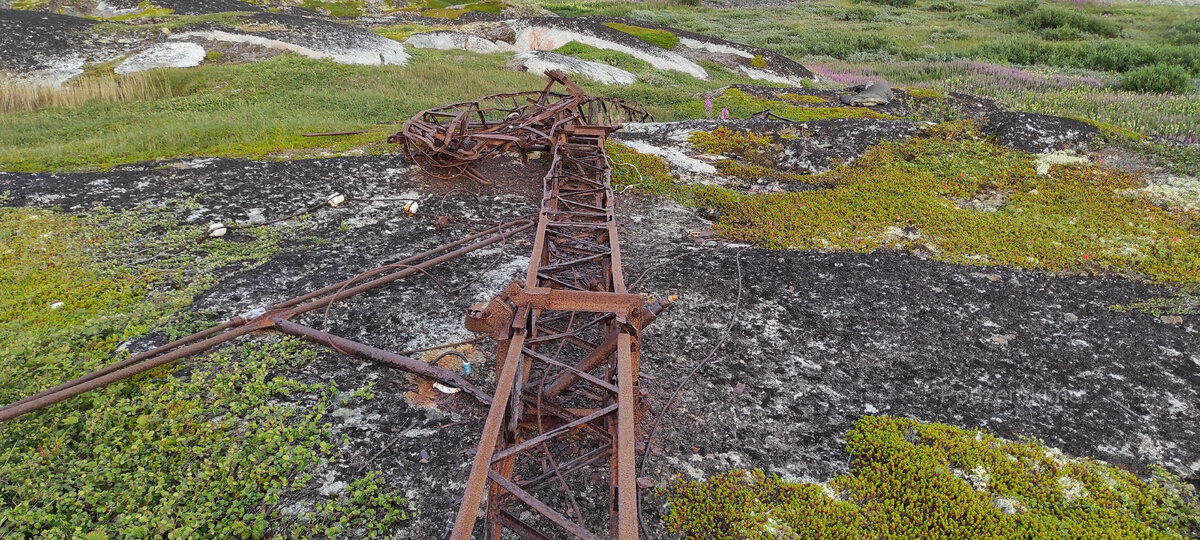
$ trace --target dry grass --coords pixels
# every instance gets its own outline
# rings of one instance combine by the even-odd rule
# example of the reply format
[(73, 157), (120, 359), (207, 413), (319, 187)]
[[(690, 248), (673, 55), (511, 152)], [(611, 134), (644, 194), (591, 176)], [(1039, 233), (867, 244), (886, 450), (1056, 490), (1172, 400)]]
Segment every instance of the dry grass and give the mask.
[(12, 83), (0, 83), (0, 114), (6, 113), (35, 110), (54, 107), (77, 108), (90, 101), (97, 101), (105, 103), (115, 103), (170, 97), (170, 87), (167, 79), (159, 74), (134, 73), (129, 75), (76, 79), (61, 87)]

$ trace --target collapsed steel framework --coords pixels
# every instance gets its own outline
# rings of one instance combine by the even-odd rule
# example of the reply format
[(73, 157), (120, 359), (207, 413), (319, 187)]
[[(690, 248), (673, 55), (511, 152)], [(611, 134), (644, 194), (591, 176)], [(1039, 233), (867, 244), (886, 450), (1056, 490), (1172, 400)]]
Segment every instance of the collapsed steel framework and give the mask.
[[(457, 387), (490, 408), (465, 491), (450, 537), (465, 540), (480, 530), (485, 538), (499, 540), (506, 529), (525, 539), (546, 539), (555, 529), (586, 540), (607, 536), (624, 540), (638, 538), (638, 490), (634, 459), (638, 406), (639, 334), (672, 300), (649, 302), (627, 291), (623, 276), (605, 141), (624, 122), (650, 120), (647, 111), (619, 100), (589, 96), (559, 72), (550, 71), (543, 91), (503, 94), (425, 111), (413, 117), (388, 141), (401, 144), (406, 158), (438, 177), (466, 176), (487, 182), (471, 165), (485, 158), (509, 152), (552, 151), (552, 162), (547, 174), (530, 265), (524, 280), (516, 280), (490, 302), (469, 308), (466, 323), (471, 331), (492, 333), (498, 343), (495, 394), (487, 394), (458, 373), (293, 322), (293, 318), (495, 244), (535, 226), (530, 220), (514, 220), (297, 297), (243, 313), (224, 323), (142, 353), (0, 408), (1, 422), (211, 348), (252, 332), (272, 329), (326, 345), (342, 353), (364, 357)], [(577, 503), (577, 493), (600, 499), (594, 492), (606, 472), (608, 505), (599, 513)], [(476, 522), (487, 494), (482, 529)]]
[[(623, 278), (605, 138), (624, 122), (649, 120), (648, 112), (622, 101), (589, 96), (560, 73), (551, 71), (545, 90), (496, 96), (424, 111), (388, 140), (402, 144), (407, 158), (441, 176), (465, 175), (484, 180), (471, 166), (483, 158), (511, 151), (551, 150), (551, 167), (544, 179), (544, 192), (529, 269), (523, 281), (517, 280), (488, 304), (472, 307), (467, 322), (471, 330), (492, 332), (498, 343), (495, 392), (458, 514), (450, 535), (453, 540), (466, 540), (476, 531), (482, 501), (487, 493), (483, 538), (499, 539), (507, 529), (526, 539), (549, 538), (544, 532), (556, 528), (577, 538), (592, 539), (604, 528), (612, 538), (631, 539), (638, 537), (638, 490), (634, 460), (638, 403), (639, 331), (666, 306), (669, 299), (647, 305), (642, 297), (628, 292)], [(585, 471), (607, 463), (608, 516), (588, 516), (575, 497), (597, 484)]]

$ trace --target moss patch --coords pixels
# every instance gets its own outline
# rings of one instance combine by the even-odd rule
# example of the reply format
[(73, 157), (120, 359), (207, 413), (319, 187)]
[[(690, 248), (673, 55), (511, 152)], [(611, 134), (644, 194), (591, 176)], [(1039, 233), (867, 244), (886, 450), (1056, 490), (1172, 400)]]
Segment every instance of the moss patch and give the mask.
[(810, 95), (801, 95), (793, 93), (785, 93), (780, 95), (781, 98), (789, 102), (807, 104), (825, 104), (830, 102), (825, 98), (820, 96)]
[(362, 2), (354, 0), (348, 1), (331, 1), (309, 0), (304, 0), (301, 4), (302, 8), (310, 11), (323, 12), (335, 17), (357, 17), (363, 13)]
[(1166, 539), (1190, 537), (1200, 531), (1200, 511), (1194, 489), (1159, 469), (1150, 482), (1111, 465), (1084, 459), (1069, 459), (1035, 441), (1012, 442), (984, 432), (879, 415), (860, 419), (847, 435), (847, 449), (852, 457), (852, 473), (836, 477), (825, 486), (787, 482), (759, 471), (734, 471), (701, 481), (677, 481), (666, 491), (671, 505), (667, 526), (689, 538), (722, 539), (827, 538), (837, 539), (882, 538), (958, 539), (962, 538), (1037, 539), (1071, 538)]
[[(998, 264), (1033, 269), (1142, 275), (1156, 281), (1183, 284), (1200, 283), (1200, 218), (1192, 214), (1161, 209), (1147, 199), (1118, 193), (1145, 184), (1139, 176), (1095, 166), (1053, 166), (1047, 175), (1036, 174), (1032, 155), (993, 145), (971, 130), (969, 121), (939, 126), (927, 136), (876, 146), (855, 162), (805, 180), (832, 187), (825, 190), (748, 195), (718, 188), (671, 185), (669, 177), (642, 184), (686, 203), (712, 207), (722, 214), (714, 229), (726, 238), (764, 247), (861, 251), (896, 249), (921, 251), (936, 259), (963, 264)], [(729, 151), (742, 166), (764, 166), (746, 146), (752, 142), (721, 132), (724, 142), (704, 141), (705, 148)], [(1002, 203), (989, 212), (971, 204), (981, 198), (998, 198)], [(614, 180), (633, 183), (624, 171), (615, 171)], [(614, 160), (626, 159), (622, 153), (614, 153)]]
[(608, 22), (603, 25), (633, 36), (664, 49), (673, 49), (679, 42), (679, 38), (674, 34), (665, 30), (647, 28), (619, 23)]
[[(878, 112), (862, 107), (811, 107), (799, 106), (793, 100), (779, 101), (755, 97), (735, 88), (731, 88), (712, 98), (714, 111), (728, 109), (732, 118), (744, 118), (767, 109), (773, 113), (788, 119), (800, 122), (841, 118), (859, 118), (896, 119), (896, 117)], [(679, 116), (694, 118), (704, 118), (706, 114), (704, 99), (696, 99), (676, 106)]]
[(916, 100), (931, 100), (938, 101), (946, 99), (946, 95), (936, 90), (922, 87), (911, 87), (906, 89), (910, 97)]

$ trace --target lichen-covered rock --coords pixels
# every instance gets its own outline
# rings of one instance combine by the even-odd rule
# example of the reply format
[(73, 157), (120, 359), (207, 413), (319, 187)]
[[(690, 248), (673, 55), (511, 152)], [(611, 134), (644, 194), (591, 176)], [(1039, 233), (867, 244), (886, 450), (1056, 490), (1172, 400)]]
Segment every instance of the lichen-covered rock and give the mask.
[(236, 43), (245, 43), (271, 49), (294, 52), (311, 58), (330, 59), (338, 63), (366, 65), (405, 65), (410, 56), (399, 42), (372, 33), (364, 29), (315, 18), (272, 13), (258, 13), (248, 17), (244, 26), (235, 29), (218, 25), (211, 28), (191, 30), (171, 37), (178, 39), (200, 39)]
[(433, 31), (414, 34), (402, 43), (413, 48), (445, 50), (465, 50), (476, 53), (485, 54), (504, 52), (512, 52), (516, 50), (512, 44), (501, 41), (494, 41), (467, 33), (451, 31)]
[(1097, 127), (1081, 120), (1040, 114), (1017, 112), (997, 112), (987, 116), (982, 130), (987, 134), (995, 137), (998, 144), (1038, 154), (1050, 153), (1087, 144), (1100, 131)]
[(617, 85), (629, 85), (636, 81), (636, 76), (629, 72), (606, 64), (584, 60), (570, 56), (546, 51), (526, 51), (516, 55), (509, 61), (509, 67), (538, 75), (542, 75), (551, 70), (556, 70), (571, 74), (578, 74), (604, 84)]

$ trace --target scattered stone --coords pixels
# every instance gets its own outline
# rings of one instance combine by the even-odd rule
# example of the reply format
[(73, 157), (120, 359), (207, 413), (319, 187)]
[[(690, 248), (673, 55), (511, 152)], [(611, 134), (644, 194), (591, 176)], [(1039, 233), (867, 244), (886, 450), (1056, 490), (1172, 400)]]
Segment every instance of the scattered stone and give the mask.
[(1016, 338), (1016, 334), (997, 334), (999, 335), (994, 335), (987, 339), (989, 342), (994, 344), (1004, 346), (1008, 346), (1012, 340)]
[(516, 55), (508, 62), (511, 68), (525, 71), (542, 76), (548, 70), (558, 70), (570, 74), (581, 75), (603, 84), (618, 85), (628, 85), (633, 83), (636, 79), (635, 75), (627, 71), (601, 63), (583, 60), (575, 57), (544, 51), (526, 51)]
[(1184, 323), (1183, 317), (1178, 315), (1164, 315), (1159, 318), (1164, 323), (1172, 325), (1178, 325)]

